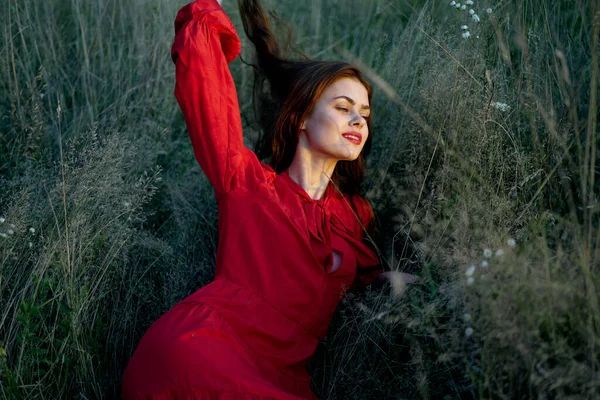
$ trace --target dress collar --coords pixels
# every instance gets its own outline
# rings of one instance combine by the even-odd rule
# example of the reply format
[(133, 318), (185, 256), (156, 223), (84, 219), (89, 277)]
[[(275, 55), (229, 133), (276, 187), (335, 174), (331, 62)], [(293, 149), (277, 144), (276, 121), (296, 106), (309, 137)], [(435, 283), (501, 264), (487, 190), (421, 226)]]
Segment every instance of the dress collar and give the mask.
[[(313, 242), (322, 244), (320, 246), (315, 244), (314, 248), (320, 261), (324, 263), (327, 257), (331, 252), (331, 231), (346, 240), (348, 244), (353, 247), (359, 268), (378, 265), (379, 261), (377, 256), (362, 240), (362, 234), (358, 234), (349, 227), (346, 227), (342, 221), (336, 214), (341, 211), (338, 207), (351, 207), (343, 202), (343, 197), (337, 190), (330, 180), (322, 199), (318, 200), (313, 200), (303, 188), (290, 177), (287, 170), (279, 174), (279, 175), (298, 196), (302, 200), (308, 229)], [(342, 201), (331, 202), (332, 199), (341, 199)]]
[[(322, 199), (318, 200), (313, 200), (303, 188), (290, 177), (287, 170), (279, 174), (279, 175), (304, 203), (304, 208), (309, 232), (312, 238), (318, 242), (326, 244), (325, 250), (321, 249), (321, 256), (323, 260), (331, 253), (331, 240), (330, 236), (332, 231), (343, 238), (354, 248), (357, 261), (358, 267), (371, 267), (379, 264), (378, 256), (362, 241), (362, 234), (358, 234), (344, 224), (337, 216), (338, 206), (345, 207), (350, 207), (343, 200), (343, 196), (339, 193), (331, 181), (329, 183)], [(333, 198), (342, 200), (343, 201), (331, 203)], [(320, 249), (316, 245), (315, 249)]]
[(339, 197), (341, 196), (336, 196), (337, 190), (331, 181), (328, 184), (324, 194), (322, 198), (318, 200), (312, 199), (304, 189), (302, 186), (301, 186), (290, 177), (288, 170), (286, 170), (279, 174), (297, 194), (300, 195), (303, 200), (310, 202), (319, 204), (323, 206), (329, 202), (332, 197)]

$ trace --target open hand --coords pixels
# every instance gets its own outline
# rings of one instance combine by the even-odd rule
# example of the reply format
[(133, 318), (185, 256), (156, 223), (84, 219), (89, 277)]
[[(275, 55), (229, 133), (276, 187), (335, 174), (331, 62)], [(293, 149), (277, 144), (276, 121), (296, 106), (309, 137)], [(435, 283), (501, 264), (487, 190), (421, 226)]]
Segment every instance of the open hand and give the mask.
[(383, 271), (377, 279), (383, 280), (387, 279), (389, 281), (394, 297), (399, 297), (403, 295), (407, 284), (417, 282), (420, 278), (411, 274), (395, 271)]

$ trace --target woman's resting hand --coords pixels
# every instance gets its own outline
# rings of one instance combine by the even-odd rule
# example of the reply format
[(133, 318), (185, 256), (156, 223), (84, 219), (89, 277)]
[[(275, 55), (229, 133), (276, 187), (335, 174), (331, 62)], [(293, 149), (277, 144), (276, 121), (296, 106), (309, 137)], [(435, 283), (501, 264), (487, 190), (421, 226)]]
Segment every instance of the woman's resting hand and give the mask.
[(406, 288), (406, 284), (418, 282), (420, 277), (411, 274), (395, 271), (384, 271), (376, 278), (380, 281), (388, 280), (392, 289), (394, 297), (399, 297), (403, 295)]

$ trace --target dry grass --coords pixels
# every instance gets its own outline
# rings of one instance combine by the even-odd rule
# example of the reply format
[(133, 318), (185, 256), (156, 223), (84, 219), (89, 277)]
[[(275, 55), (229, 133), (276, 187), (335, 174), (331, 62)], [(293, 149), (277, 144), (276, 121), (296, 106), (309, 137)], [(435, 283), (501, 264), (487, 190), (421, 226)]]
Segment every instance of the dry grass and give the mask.
[[(395, 299), (388, 286), (345, 298), (311, 365), (315, 390), (323, 399), (418, 398), (600, 398), (599, 222), (598, 77), (599, 0), (585, 2), (529, 0), (474, 4), (481, 22), (443, 2), (430, 0), (264, 1), (292, 24), (299, 46), (314, 57), (345, 59), (359, 65), (377, 88), (374, 100), (375, 140), (364, 190), (378, 214), (378, 244), (388, 266), (421, 276), (421, 282), (408, 288), (401, 299)], [(96, 2), (39, 0), (24, 2), (9, 0), (0, 5), (3, 47), (0, 61), (0, 207), (0, 285), (0, 392), (3, 398), (110, 398), (118, 394), (120, 376), (141, 335), (165, 310), (212, 279), (216, 244), (216, 207), (210, 186), (195, 162), (173, 92), (174, 69), (168, 56), (175, 13), (184, 2), (100, 0)], [(252, 70), (237, 60), (230, 66), (238, 87), (242, 116), (250, 134), (252, 125)], [(243, 31), (232, 1), (224, 0), (239, 33)], [(243, 59), (250, 59), (249, 46), (244, 46)], [(470, 38), (461, 36), (467, 24)]]

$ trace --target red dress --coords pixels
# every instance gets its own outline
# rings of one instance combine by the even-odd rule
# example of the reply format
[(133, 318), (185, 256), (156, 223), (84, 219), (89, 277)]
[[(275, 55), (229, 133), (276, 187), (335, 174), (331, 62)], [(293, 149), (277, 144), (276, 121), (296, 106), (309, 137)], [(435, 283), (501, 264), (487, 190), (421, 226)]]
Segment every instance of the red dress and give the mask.
[[(345, 292), (352, 287), (363, 287), (373, 281), (381, 271), (377, 257), (363, 242), (362, 228), (347, 201), (330, 183), (322, 200), (313, 200), (286, 172), (278, 174), (269, 166), (259, 161), (254, 153), (244, 146), (237, 94), (228, 65), (240, 52), (240, 41), (231, 22), (216, 0), (199, 0), (181, 8), (175, 22), (176, 35), (171, 54), (176, 66), (175, 95), (183, 112), (197, 161), (214, 187), (219, 210), (219, 237), (215, 280), (181, 301), (154, 323), (144, 335), (128, 365), (123, 378), (122, 393), (124, 399), (315, 399), (306, 367), (320, 340), (324, 338), (331, 318)], [(359, 218), (365, 227), (372, 216), (372, 208), (361, 196), (355, 196)], [(332, 272), (333, 250), (341, 256), (341, 264)]]

